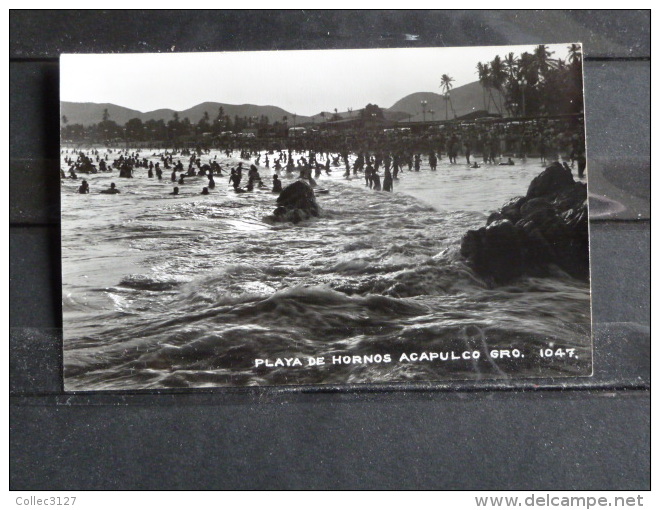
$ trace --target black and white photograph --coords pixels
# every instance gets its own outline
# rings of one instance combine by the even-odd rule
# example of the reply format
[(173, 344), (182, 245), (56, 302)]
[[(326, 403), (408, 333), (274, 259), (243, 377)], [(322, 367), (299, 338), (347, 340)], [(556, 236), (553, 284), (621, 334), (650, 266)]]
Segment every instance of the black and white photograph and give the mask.
[(134, 54), (63, 54), (60, 59), (60, 175), (64, 390), (69, 391), (139, 390), (294, 385), (388, 385), (479, 380), (591, 376), (592, 364), (587, 148), (585, 141), (582, 44), (483, 47)]

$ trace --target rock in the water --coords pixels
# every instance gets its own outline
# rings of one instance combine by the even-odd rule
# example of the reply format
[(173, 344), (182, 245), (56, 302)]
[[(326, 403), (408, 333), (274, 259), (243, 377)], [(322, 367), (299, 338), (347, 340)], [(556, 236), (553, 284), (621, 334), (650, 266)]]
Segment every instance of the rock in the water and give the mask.
[(535, 198), (525, 201), (520, 208), (520, 215), (521, 219), (528, 217), (540, 211), (548, 210), (553, 211), (554, 209), (553, 205), (548, 199), (541, 197)]
[(510, 200), (502, 206), (501, 210), (501, 214), (507, 219), (514, 223), (515, 223), (519, 220), (521, 215), (520, 211), (521, 205), (525, 203), (527, 197), (517, 197)]
[(505, 283), (524, 275), (548, 275), (552, 266), (556, 266), (574, 277), (587, 280), (589, 275), (587, 194), (585, 184), (574, 181), (570, 171), (555, 163), (538, 175), (530, 185), (526, 197), (520, 197), (510, 200), (499, 210), (489, 216), (486, 227), (468, 231), (462, 239), (461, 253), (476, 272), (483, 277), (498, 283)]
[(560, 163), (555, 162), (548, 167), (540, 174), (532, 180), (528, 189), (526, 196), (528, 199), (554, 195), (566, 188), (572, 186), (575, 182), (569, 169), (564, 168)]
[(471, 230), (464, 236), (461, 247), (461, 254), (468, 259), (477, 273), (491, 278), (498, 283), (504, 283), (522, 275), (524, 264), (524, 248), (521, 243), (521, 238), (518, 228), (507, 219), (496, 221), (487, 226), (476, 231)]
[(282, 222), (290, 221), (296, 223), (310, 218), (319, 216), (320, 209), (316, 201), (314, 192), (311, 186), (302, 180), (298, 180), (284, 188), (277, 199), (277, 206), (271, 219)]

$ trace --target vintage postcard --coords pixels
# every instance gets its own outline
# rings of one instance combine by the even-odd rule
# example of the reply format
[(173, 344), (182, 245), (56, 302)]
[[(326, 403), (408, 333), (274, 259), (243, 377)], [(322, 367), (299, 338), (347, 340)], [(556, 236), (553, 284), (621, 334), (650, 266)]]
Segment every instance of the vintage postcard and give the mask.
[(64, 388), (68, 391), (131, 390), (267, 385), (331, 385), (421, 383), (444, 381), (589, 376), (592, 366), (587, 178), (581, 44), (570, 43), (535, 46), (169, 54), (61, 55), (61, 213)]

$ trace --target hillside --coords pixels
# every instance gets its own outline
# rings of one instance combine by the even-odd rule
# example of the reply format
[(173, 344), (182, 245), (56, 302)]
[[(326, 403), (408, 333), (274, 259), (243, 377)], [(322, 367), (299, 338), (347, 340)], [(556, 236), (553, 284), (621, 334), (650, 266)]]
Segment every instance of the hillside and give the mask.
[(110, 119), (122, 125), (132, 118), (139, 117), (145, 115), (138, 111), (108, 103), (82, 103), (60, 102), (60, 117), (65, 116), (67, 117), (68, 124), (79, 124), (88, 125), (97, 123), (102, 121), (103, 111), (107, 108)]
[[(259, 117), (264, 115), (268, 117), (270, 123), (277, 121), (282, 121), (283, 117), (287, 116), (289, 124), (293, 124), (293, 114), (279, 107), (267, 105), (263, 106), (251, 104), (235, 105), (212, 102), (205, 102), (186, 110), (179, 112), (180, 119), (187, 117), (194, 123), (198, 122), (202, 118), (205, 111), (207, 112), (212, 120), (216, 118), (220, 107), (223, 107), (225, 114), (233, 118), (235, 116), (244, 117)], [(296, 123), (300, 123), (308, 121), (311, 118), (298, 115), (296, 118)]]
[[(175, 111), (171, 109), (160, 109), (148, 112), (143, 112), (107, 103), (76, 103), (62, 101), (61, 106), (61, 115), (66, 115), (68, 124), (82, 124), (86, 126), (101, 122), (104, 109), (108, 108), (109, 118), (121, 125), (133, 118), (140, 118), (143, 122), (151, 119), (168, 121), (172, 119)], [(207, 111), (212, 122), (217, 117), (219, 108), (223, 108), (226, 115), (242, 117), (254, 117), (267, 116), (270, 122), (281, 121), (286, 115), (289, 125), (294, 125), (294, 118), (292, 113), (276, 106), (248, 104), (236, 105), (214, 102), (205, 102), (191, 108), (178, 112), (180, 119), (188, 118), (193, 124), (198, 122)], [(386, 119), (394, 121), (423, 121), (423, 116), (420, 101), (427, 100), (426, 120), (445, 120), (445, 102), (442, 94), (431, 92), (417, 92), (402, 98), (384, 112)], [(485, 109), (483, 89), (478, 82), (474, 82), (451, 90), (451, 96), (454, 112), (458, 116)], [(330, 119), (334, 113), (326, 111), (309, 117), (297, 115), (295, 121), (297, 125), (313, 122), (318, 124)], [(490, 100), (489, 110), (492, 114), (499, 112)], [(337, 112), (341, 118), (349, 118), (349, 111)], [(501, 96), (493, 89), (493, 95), (499, 104)], [(351, 114), (356, 117), (360, 108), (356, 108)], [(449, 109), (449, 119), (453, 118), (451, 107)]]
[[(426, 120), (445, 120), (445, 101), (442, 94), (431, 92), (417, 92), (409, 95), (401, 99), (391, 106), (388, 111), (404, 112), (411, 116), (410, 121), (423, 121), (422, 107), (420, 102), (425, 99), (428, 103), (426, 107)], [(450, 95), (454, 111), (457, 117), (479, 110), (486, 110), (487, 104), (484, 103), (484, 94), (482, 86), (477, 81), (451, 90)], [(491, 91), (499, 106), (501, 95), (495, 90)], [(491, 100), (488, 110), (492, 113), (499, 113)], [(448, 119), (453, 118), (451, 106), (448, 106)], [(430, 114), (432, 109), (435, 114)], [(485, 100), (488, 101), (488, 95)]]
[[(121, 125), (133, 118), (140, 118), (143, 122), (151, 119), (168, 121), (172, 119), (175, 111), (171, 109), (160, 109), (148, 112), (143, 112), (107, 103), (76, 103), (62, 101), (60, 105), (62, 115), (67, 116), (67, 124), (82, 124), (86, 126), (100, 122), (102, 118), (104, 109), (108, 108), (109, 118)], [(293, 114), (274, 106), (264, 106), (249, 104), (235, 105), (213, 102), (205, 102), (188, 109), (179, 112), (179, 119), (189, 118), (192, 123), (197, 123), (207, 111), (211, 120), (216, 118), (220, 107), (224, 107), (224, 113), (233, 118), (236, 114), (240, 117), (248, 116), (257, 117), (266, 115), (271, 123), (282, 120), (284, 116), (288, 117), (289, 124), (293, 124)], [(300, 124), (312, 120), (308, 116), (296, 116), (296, 123)]]

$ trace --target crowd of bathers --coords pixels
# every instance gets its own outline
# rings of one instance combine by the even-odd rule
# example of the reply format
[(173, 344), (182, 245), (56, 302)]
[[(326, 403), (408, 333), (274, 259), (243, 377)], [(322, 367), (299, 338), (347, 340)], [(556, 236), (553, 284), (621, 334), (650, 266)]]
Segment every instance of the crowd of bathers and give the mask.
[[(583, 124), (566, 121), (562, 122), (513, 123), (498, 125), (457, 125), (439, 132), (429, 131), (412, 134), (406, 131), (385, 130), (368, 133), (343, 132), (296, 138), (273, 145), (273, 141), (255, 139), (243, 142), (243, 147), (226, 146), (219, 149), (229, 160), (236, 153), (241, 161), (234, 168), (223, 168), (215, 155), (211, 158), (209, 148), (174, 148), (152, 153), (149, 159), (139, 150), (109, 148), (102, 153), (97, 149), (86, 150), (62, 149), (65, 168), (60, 169), (61, 178), (78, 179), (78, 173), (91, 174), (118, 171), (119, 178), (134, 178), (138, 169), (145, 169), (147, 177), (163, 180), (164, 169), (170, 173), (170, 181), (176, 185), (171, 194), (176, 195), (188, 177), (205, 177), (209, 180), (200, 193), (207, 195), (216, 187), (215, 177), (222, 177), (224, 172), (229, 174), (229, 186), (238, 193), (270, 188), (274, 192), (282, 191), (280, 173), (306, 180), (313, 186), (322, 174), (330, 175), (333, 168), (341, 167), (345, 178), (362, 174), (368, 187), (375, 190), (392, 191), (399, 174), (407, 167), (408, 171), (420, 171), (423, 159), (433, 172), (444, 156), (453, 165), (463, 163), (477, 169), (482, 165), (515, 165), (513, 158), (539, 157), (542, 163), (561, 158), (577, 166), (578, 177), (583, 178), (586, 166)], [(274, 173), (272, 186), (267, 186), (259, 174), (259, 168), (271, 169)], [(78, 190), (82, 194), (89, 193), (89, 184), (85, 180)], [(102, 193), (115, 194), (120, 192), (114, 184)], [(247, 183), (243, 186), (243, 171), (247, 172)], [(242, 161), (247, 161), (250, 166), (244, 170)]]

